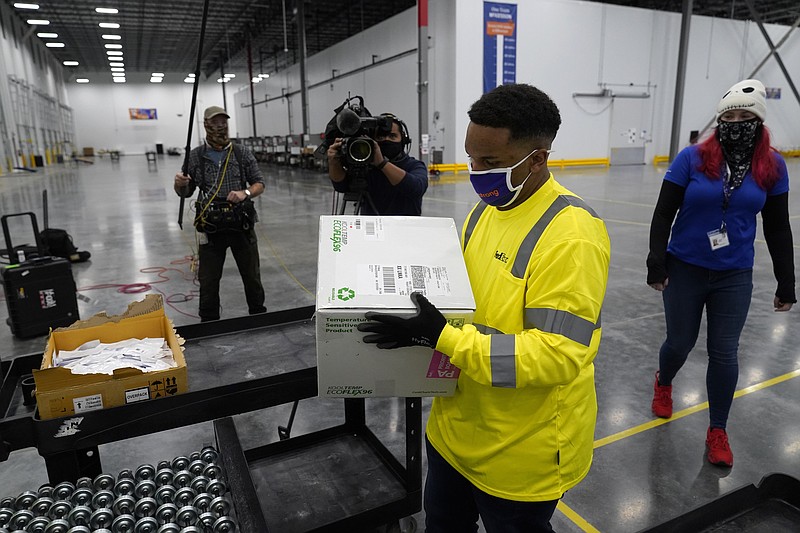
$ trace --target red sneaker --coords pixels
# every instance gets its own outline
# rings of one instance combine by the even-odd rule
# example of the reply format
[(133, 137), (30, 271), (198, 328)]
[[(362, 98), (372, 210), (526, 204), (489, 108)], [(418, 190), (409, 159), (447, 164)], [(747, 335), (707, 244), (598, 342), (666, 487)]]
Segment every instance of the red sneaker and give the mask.
[(709, 462), (716, 465), (731, 467), (733, 463), (733, 455), (728, 440), (727, 434), (725, 430), (720, 428), (713, 428), (709, 427), (707, 434), (706, 444), (707, 450), (707, 457)]
[(652, 411), (655, 416), (662, 418), (670, 418), (673, 412), (672, 391), (672, 386), (661, 386), (658, 380), (659, 372), (656, 372), (656, 377), (654, 385), (654, 396), (652, 402)]

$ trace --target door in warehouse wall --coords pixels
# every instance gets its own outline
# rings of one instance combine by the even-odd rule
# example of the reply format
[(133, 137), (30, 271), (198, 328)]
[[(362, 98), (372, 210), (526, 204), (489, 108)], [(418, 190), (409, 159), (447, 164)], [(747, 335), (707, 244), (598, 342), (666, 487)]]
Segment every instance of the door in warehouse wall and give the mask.
[(610, 152), (610, 165), (639, 165), (645, 163), (645, 142), (651, 133), (647, 130), (646, 119), (650, 101), (649, 97), (627, 97), (615, 96), (611, 108), (611, 121), (609, 138)]

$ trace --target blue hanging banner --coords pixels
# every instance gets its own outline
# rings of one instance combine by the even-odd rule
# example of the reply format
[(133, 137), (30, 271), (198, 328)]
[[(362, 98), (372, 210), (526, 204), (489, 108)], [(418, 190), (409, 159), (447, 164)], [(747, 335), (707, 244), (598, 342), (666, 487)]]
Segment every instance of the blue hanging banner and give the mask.
[(499, 84), (516, 83), (516, 26), (517, 8), (516, 4), (511, 4), (491, 2), (484, 2), (484, 47), (483, 70), (483, 89), (484, 93), (491, 91)]

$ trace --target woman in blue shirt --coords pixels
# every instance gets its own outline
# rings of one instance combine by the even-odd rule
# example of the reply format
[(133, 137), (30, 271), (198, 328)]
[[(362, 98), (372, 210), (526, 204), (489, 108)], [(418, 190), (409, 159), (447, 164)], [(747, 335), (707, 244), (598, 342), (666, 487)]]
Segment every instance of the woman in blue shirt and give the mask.
[(654, 384), (653, 413), (662, 418), (672, 417), (672, 381), (685, 362), (697, 339), (704, 307), (707, 315), (707, 343), (708, 353), (707, 386), (710, 422), (706, 437), (707, 457), (712, 464), (732, 467), (733, 457), (727, 438), (726, 425), (738, 379), (738, 344), (751, 301), (756, 215), (761, 212), (764, 233), (778, 284), (773, 303), (776, 311), (788, 311), (796, 301), (792, 236), (788, 212), (788, 176), (784, 159), (770, 145), (770, 135), (763, 123), (766, 116), (766, 90), (759, 80), (744, 80), (731, 87), (717, 105), (717, 129), (700, 144), (687, 147), (673, 161), (665, 176), (651, 223), (647, 283), (663, 295), (667, 334), (659, 353), (659, 367)]

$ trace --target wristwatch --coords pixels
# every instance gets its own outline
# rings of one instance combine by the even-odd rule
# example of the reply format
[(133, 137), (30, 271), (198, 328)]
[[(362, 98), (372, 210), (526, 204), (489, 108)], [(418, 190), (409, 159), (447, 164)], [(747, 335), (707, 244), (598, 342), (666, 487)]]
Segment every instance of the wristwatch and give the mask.
[(251, 198), (251, 191), (249, 189), (245, 189), (244, 192), (248, 198)]

